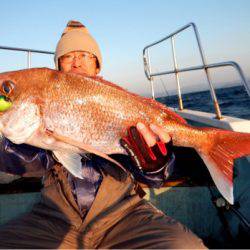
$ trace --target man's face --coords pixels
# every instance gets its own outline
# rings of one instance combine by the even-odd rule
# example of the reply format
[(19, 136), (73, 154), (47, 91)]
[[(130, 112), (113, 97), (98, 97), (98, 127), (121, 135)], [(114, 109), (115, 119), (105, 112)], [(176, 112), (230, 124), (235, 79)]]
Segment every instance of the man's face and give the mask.
[(97, 58), (92, 54), (88, 52), (80, 51), (73, 51), (75, 52), (70, 52), (60, 57), (59, 60), (60, 70), (64, 72), (69, 72), (81, 74), (86, 74), (90, 76), (94, 76), (96, 75), (98, 71), (97, 66)]

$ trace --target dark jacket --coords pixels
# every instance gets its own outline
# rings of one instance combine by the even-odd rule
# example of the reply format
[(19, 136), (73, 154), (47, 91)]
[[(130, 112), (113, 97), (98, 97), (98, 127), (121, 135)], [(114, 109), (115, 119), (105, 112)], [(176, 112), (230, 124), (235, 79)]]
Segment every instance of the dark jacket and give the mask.
[[(51, 152), (24, 144), (18, 145), (14, 144), (4, 137), (0, 146), (0, 171), (20, 175), (26, 177), (44, 177), (45, 188), (49, 180), (56, 179), (58, 183), (65, 179), (68, 192), (72, 194), (77, 204), (83, 218), (90, 208), (96, 196), (100, 185), (103, 180), (103, 170), (107, 165), (111, 165), (113, 164), (104, 159), (94, 155), (91, 155), (90, 159), (83, 161), (84, 178), (80, 179), (75, 177), (53, 159)], [(129, 157), (124, 155), (111, 155), (127, 169), (127, 174), (131, 175), (131, 178), (146, 184), (150, 187), (160, 187), (168, 177), (171, 172), (172, 172), (174, 159), (172, 159), (161, 169), (153, 173), (144, 173), (134, 167)], [(46, 187), (42, 192), (45, 196), (49, 196)], [(60, 173), (61, 178), (58, 178), (58, 170)], [(119, 167), (115, 166), (114, 169)]]

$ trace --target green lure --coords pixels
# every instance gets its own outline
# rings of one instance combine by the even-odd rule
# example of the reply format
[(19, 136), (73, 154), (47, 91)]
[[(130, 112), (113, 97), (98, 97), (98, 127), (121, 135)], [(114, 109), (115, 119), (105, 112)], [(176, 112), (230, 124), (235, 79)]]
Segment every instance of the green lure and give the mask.
[(12, 102), (11, 101), (8, 97), (1, 95), (0, 96), (0, 112), (3, 112), (7, 110), (12, 106)]

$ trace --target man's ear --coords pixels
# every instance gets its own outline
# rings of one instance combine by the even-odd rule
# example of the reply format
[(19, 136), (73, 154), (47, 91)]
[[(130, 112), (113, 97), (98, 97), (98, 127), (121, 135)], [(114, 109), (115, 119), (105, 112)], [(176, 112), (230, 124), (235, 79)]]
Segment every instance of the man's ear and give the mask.
[(96, 63), (96, 68), (95, 70), (96, 76), (99, 72), (100, 74), (100, 69), (98, 61)]
[(99, 73), (100, 73), (100, 65), (98, 59), (96, 61), (96, 71), (95, 69), (96, 75)]
[(58, 70), (61, 71), (61, 69), (60, 60), (58, 58)]

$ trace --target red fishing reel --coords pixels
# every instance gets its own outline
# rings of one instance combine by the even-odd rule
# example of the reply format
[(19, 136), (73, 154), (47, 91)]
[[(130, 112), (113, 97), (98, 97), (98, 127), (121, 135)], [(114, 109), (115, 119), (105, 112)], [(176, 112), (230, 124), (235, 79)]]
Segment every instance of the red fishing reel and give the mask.
[(148, 172), (152, 172), (156, 171), (160, 169), (167, 164), (169, 160), (172, 153), (172, 140), (167, 143), (163, 143), (162, 141), (158, 141), (153, 147), (149, 147), (141, 134), (135, 126), (131, 126), (128, 130), (128, 134), (120, 140), (121, 145), (125, 148), (126, 151), (130, 156), (134, 163), (140, 170)]

